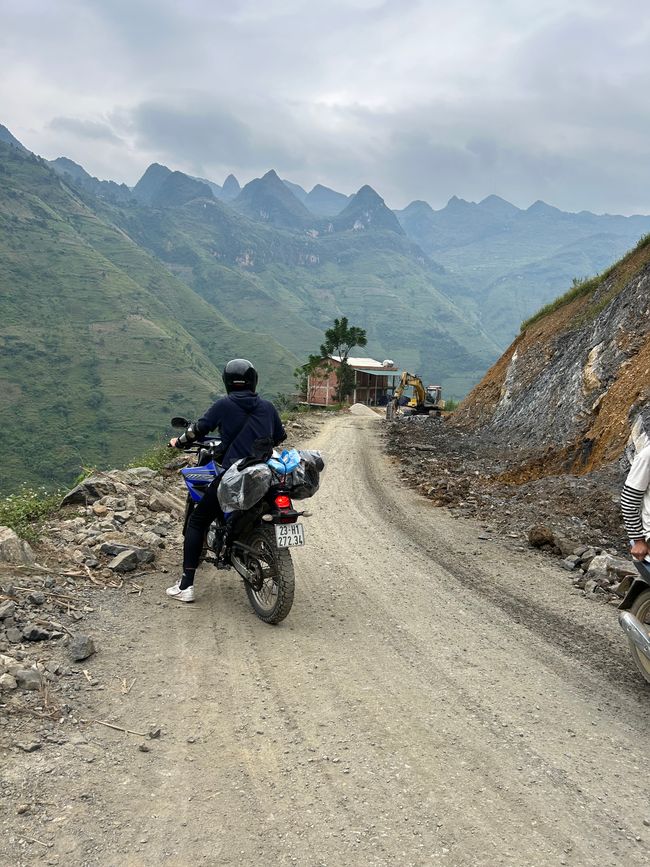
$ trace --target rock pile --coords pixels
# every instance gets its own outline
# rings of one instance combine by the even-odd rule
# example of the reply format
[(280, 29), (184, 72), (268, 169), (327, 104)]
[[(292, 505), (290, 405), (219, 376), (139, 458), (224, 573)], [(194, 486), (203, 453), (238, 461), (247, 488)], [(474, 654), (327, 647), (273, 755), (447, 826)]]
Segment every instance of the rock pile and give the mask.
[(185, 505), (176, 481), (168, 481), (148, 467), (96, 474), (84, 480), (65, 496), (56, 518), (45, 525), (41, 541), (35, 551), (8, 528), (0, 526), (0, 724), (2, 720), (2, 707), (8, 698), (20, 697), (43, 715), (54, 709), (50, 692), (64, 692), (80, 688), (77, 675), (83, 674), (83, 663), (97, 651), (93, 638), (82, 627), (82, 623), (93, 611), (92, 594), (97, 588), (119, 586), (124, 580), (137, 578), (154, 567), (162, 549), (180, 543), (182, 518)]
[(573, 586), (585, 591), (585, 595), (608, 592), (622, 597), (637, 573), (631, 561), (618, 556), (615, 549), (605, 550), (596, 546), (580, 545), (576, 546), (560, 534), (556, 533), (546, 525), (535, 525), (528, 531), (528, 540), (531, 547), (539, 548), (563, 557), (560, 563), (561, 567), (574, 574)]

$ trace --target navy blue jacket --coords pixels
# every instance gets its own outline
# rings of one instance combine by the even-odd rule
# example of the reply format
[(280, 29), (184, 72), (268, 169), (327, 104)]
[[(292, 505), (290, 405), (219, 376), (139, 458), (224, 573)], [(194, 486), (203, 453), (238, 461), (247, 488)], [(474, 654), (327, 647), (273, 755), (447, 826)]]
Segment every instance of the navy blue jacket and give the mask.
[(273, 404), (250, 391), (234, 391), (229, 395), (216, 401), (198, 421), (195, 427), (198, 434), (202, 436), (218, 428), (225, 451), (221, 463), (225, 469), (237, 461), (251, 455), (256, 439), (270, 439), (275, 446), (286, 439), (286, 433), (276, 409)]

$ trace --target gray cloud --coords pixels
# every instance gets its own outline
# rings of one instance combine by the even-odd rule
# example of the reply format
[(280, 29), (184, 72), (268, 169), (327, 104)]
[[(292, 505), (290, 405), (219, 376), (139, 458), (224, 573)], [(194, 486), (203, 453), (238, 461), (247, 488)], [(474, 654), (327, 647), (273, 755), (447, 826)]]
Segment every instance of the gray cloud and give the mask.
[(395, 207), (421, 197), (440, 207), (453, 194), (477, 200), (493, 191), (523, 206), (539, 197), (565, 208), (650, 213), (650, 164), (646, 156), (650, 117), (645, 98), (650, 85), (650, 6), (638, 0), (537, 0), (533, 5), (516, 0), (455, 0), (335, 0), (321, 5), (302, 0), (232, 0), (228, 4), (194, 0), (181, 5), (168, 0), (60, 0), (55, 6), (45, 0), (26, 0), (5, 13), (0, 40), (3, 63), (0, 97), (4, 122), (25, 144), (51, 158), (65, 151), (93, 174), (133, 183), (152, 160), (221, 181), (232, 170), (244, 181), (272, 167), (308, 188), (318, 181), (349, 192), (369, 182)]
[(123, 140), (119, 138), (107, 123), (99, 121), (69, 117), (54, 117), (48, 124), (49, 128), (55, 131), (60, 132), (67, 133), (78, 138), (98, 141), (102, 141), (117, 145), (124, 144)]

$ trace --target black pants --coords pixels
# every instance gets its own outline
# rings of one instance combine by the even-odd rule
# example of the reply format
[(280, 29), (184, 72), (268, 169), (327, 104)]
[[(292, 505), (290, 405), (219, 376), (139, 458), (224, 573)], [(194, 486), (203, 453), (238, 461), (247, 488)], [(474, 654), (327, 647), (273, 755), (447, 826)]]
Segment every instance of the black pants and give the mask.
[(195, 506), (188, 520), (185, 531), (183, 565), (184, 571), (188, 569), (195, 570), (198, 566), (205, 539), (205, 535), (210, 525), (216, 519), (224, 523), (224, 515), (218, 500), (217, 491), (220, 479), (216, 479), (208, 487), (202, 499)]

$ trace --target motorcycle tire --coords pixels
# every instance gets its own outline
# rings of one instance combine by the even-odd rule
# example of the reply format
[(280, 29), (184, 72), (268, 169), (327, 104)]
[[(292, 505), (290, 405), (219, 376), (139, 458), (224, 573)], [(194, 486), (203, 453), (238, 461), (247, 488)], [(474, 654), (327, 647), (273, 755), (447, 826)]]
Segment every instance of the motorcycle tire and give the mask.
[[(640, 593), (630, 608), (630, 612), (641, 622), (648, 633), (650, 634), (650, 588)], [(640, 651), (632, 641), (628, 639), (630, 650), (636, 666), (642, 676), (646, 682), (650, 683), (650, 661)]]
[(254, 564), (251, 557), (247, 567), (257, 571), (261, 568), (263, 573), (259, 576), (261, 583), (259, 591), (246, 581), (245, 588), (250, 603), (257, 616), (264, 622), (275, 625), (284, 620), (289, 613), (293, 603), (295, 587), (295, 574), (290, 552), (277, 547), (274, 528), (256, 528), (242, 541), (256, 552), (258, 562)]

